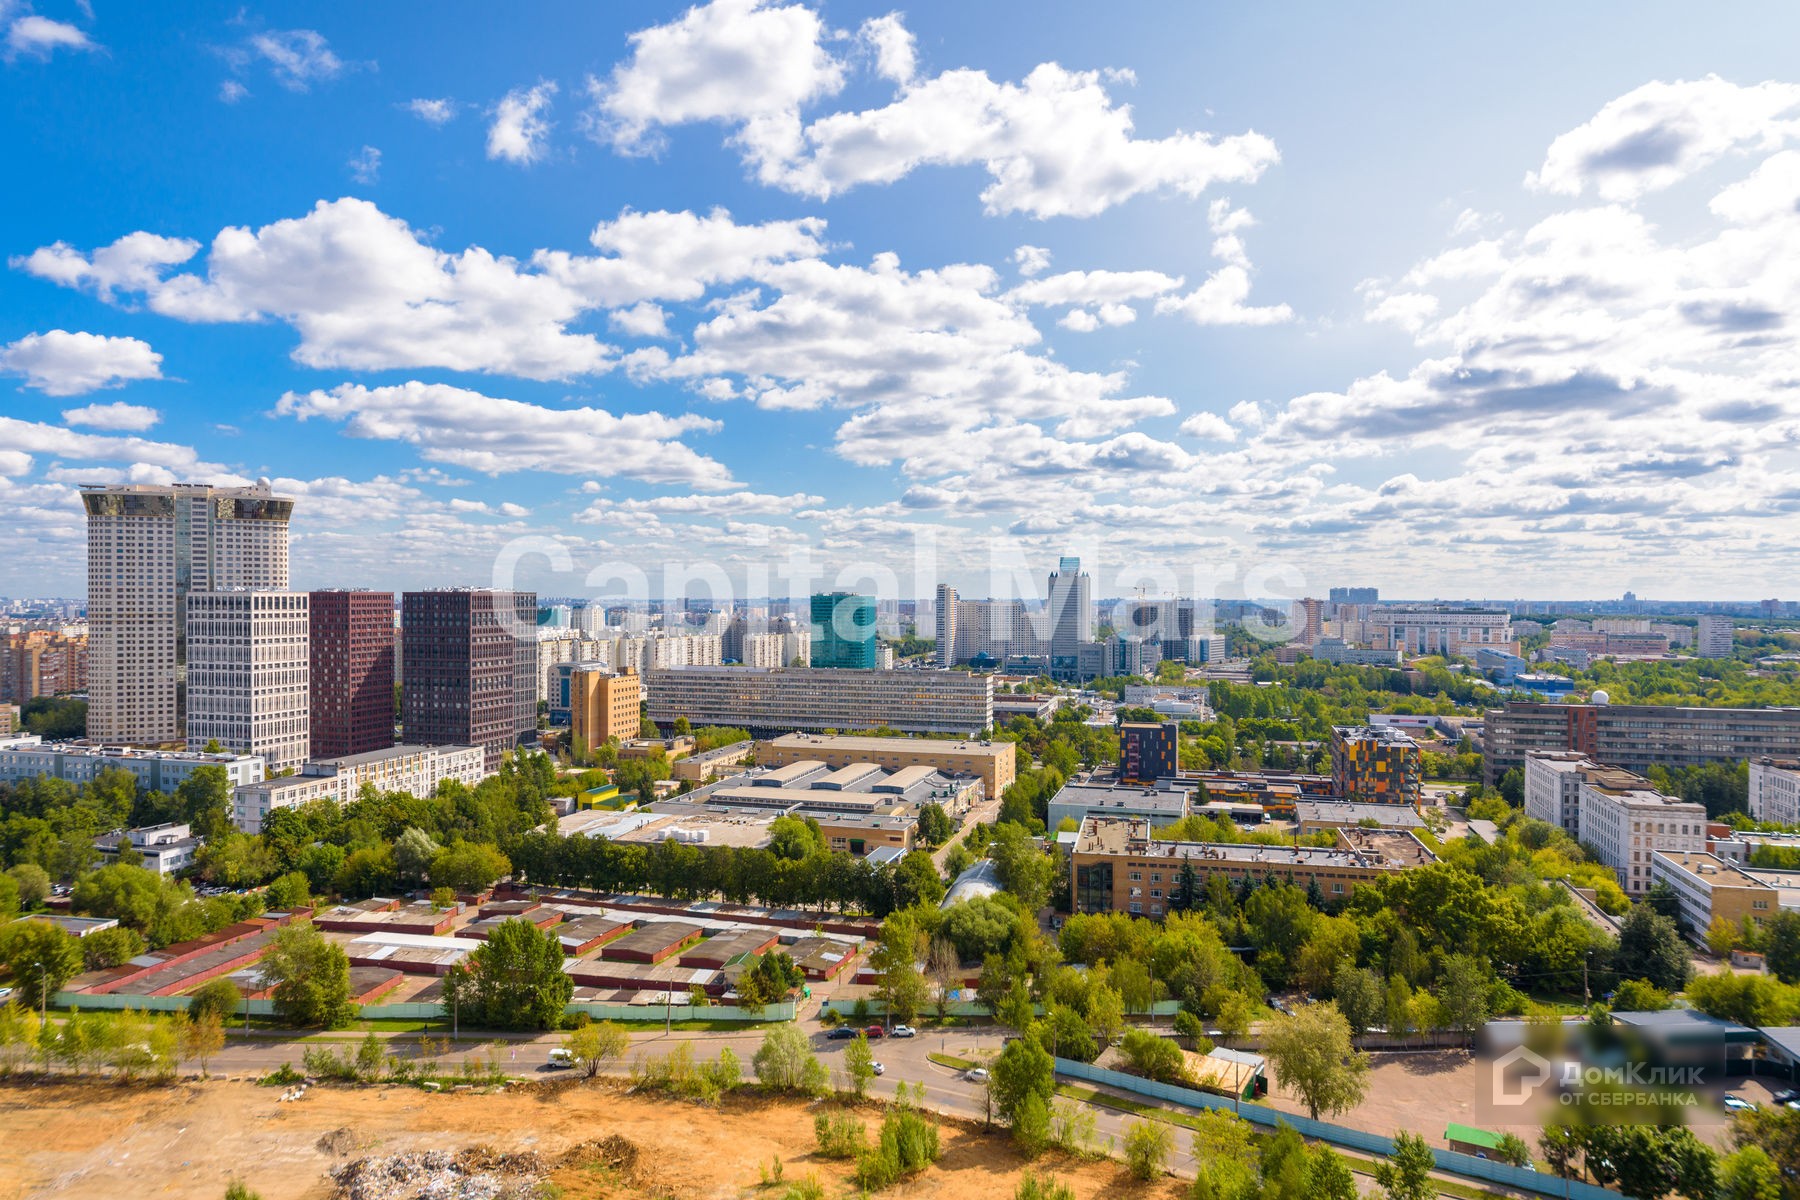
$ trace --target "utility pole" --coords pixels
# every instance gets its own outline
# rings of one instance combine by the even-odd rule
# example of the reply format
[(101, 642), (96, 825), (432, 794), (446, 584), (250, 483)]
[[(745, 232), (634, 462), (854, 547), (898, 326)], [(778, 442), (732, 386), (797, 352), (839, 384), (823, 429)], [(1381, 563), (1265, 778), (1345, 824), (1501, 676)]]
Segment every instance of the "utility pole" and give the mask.
[(39, 1042), (43, 1049), (45, 1071), (48, 1075), (49, 1063), (49, 1044), (47, 1036), (47, 967), (43, 962), (34, 963), (40, 974), (40, 1027), (38, 1033)]

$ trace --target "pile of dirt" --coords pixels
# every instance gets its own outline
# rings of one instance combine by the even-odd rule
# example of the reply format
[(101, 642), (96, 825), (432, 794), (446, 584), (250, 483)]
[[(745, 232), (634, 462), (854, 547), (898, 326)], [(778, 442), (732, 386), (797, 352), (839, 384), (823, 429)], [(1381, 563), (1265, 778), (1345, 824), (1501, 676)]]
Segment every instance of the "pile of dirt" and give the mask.
[(638, 1147), (628, 1139), (615, 1134), (602, 1139), (585, 1142), (573, 1147), (564, 1153), (557, 1165), (561, 1167), (606, 1167), (626, 1181), (633, 1179), (639, 1155)]
[(336, 1157), (347, 1156), (362, 1148), (364, 1140), (348, 1127), (344, 1126), (333, 1130), (318, 1138), (316, 1145), (320, 1152)]
[(333, 1200), (526, 1200), (537, 1195), (548, 1165), (534, 1152), (504, 1153), (487, 1146), (476, 1146), (458, 1152), (430, 1151), (359, 1158), (331, 1173), (337, 1188)]

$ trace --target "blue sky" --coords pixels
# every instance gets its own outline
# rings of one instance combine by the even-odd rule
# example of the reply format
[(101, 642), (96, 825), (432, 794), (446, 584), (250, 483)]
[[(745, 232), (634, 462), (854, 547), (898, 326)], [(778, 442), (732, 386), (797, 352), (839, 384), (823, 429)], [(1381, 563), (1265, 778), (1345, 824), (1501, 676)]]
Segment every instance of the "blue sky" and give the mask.
[(1097, 571), (1096, 593), (1300, 594), (1366, 581), (1400, 595), (1779, 596), (1795, 571), (1797, 377), (1790, 322), (1800, 308), (1800, 89), (1787, 59), (1800, 16), (1774, 5), (1707, 20), (1688, 6), (1513, 6), (1503, 18), (1451, 9), (1160, 5), (884, 4), (536, 5), (497, 20), (490, 6), (137, 6), (0, 0), (0, 107), (13, 184), (0, 193), (0, 506), (0, 592), (80, 594), (79, 481), (271, 478), (296, 496), (295, 586), (487, 583), (501, 561), (547, 594), (616, 590), (794, 592), (833, 583), (922, 596), (941, 578), (976, 594), (1024, 589), (1067, 549)]

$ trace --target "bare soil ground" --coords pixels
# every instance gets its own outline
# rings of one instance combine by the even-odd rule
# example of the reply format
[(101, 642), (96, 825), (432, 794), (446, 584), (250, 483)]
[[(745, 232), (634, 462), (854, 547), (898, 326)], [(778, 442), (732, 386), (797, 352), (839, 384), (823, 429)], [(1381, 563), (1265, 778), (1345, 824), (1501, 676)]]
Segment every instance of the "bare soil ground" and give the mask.
[[(606, 1083), (434, 1095), (407, 1088), (314, 1087), (301, 1101), (279, 1102), (283, 1089), (216, 1081), (162, 1087), (0, 1082), (0, 1197), (173, 1197), (182, 1200), (220, 1200), (230, 1179), (242, 1179), (266, 1200), (325, 1200), (335, 1192), (329, 1173), (365, 1156), (436, 1150), (536, 1154), (551, 1166), (549, 1178), (566, 1200), (780, 1200), (786, 1188), (761, 1186), (761, 1175), (779, 1158), (788, 1185), (816, 1172), (830, 1197), (855, 1194), (848, 1164), (815, 1158), (812, 1119), (818, 1107), (793, 1101), (734, 1096), (722, 1109), (625, 1093)], [(947, 1119), (942, 1126), (943, 1154), (938, 1166), (882, 1194), (895, 1200), (1007, 1200), (1026, 1165), (1003, 1135)], [(1173, 1178), (1145, 1186), (1130, 1181), (1118, 1164), (1048, 1156), (1035, 1166), (1071, 1183), (1079, 1200), (1181, 1200), (1186, 1188)], [(595, 1142), (615, 1148), (605, 1155), (568, 1152)], [(872, 1108), (864, 1118), (877, 1126), (880, 1113)], [(619, 1153), (622, 1138), (636, 1153)]]

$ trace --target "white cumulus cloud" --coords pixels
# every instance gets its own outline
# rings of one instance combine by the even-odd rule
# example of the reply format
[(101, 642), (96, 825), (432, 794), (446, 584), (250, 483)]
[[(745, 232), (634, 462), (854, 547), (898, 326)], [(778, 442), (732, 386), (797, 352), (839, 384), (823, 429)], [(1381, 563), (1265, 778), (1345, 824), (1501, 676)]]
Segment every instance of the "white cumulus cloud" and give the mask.
[(55, 329), (42, 334), (30, 334), (0, 349), (0, 370), (25, 376), (27, 386), (53, 396), (74, 396), (135, 381), (161, 378), (161, 356), (139, 338), (114, 337)]
[(546, 114), (558, 89), (554, 82), (540, 81), (536, 86), (513, 89), (495, 107), (487, 138), (487, 154), (490, 159), (498, 159), (519, 164), (530, 164), (542, 158), (551, 126)]

